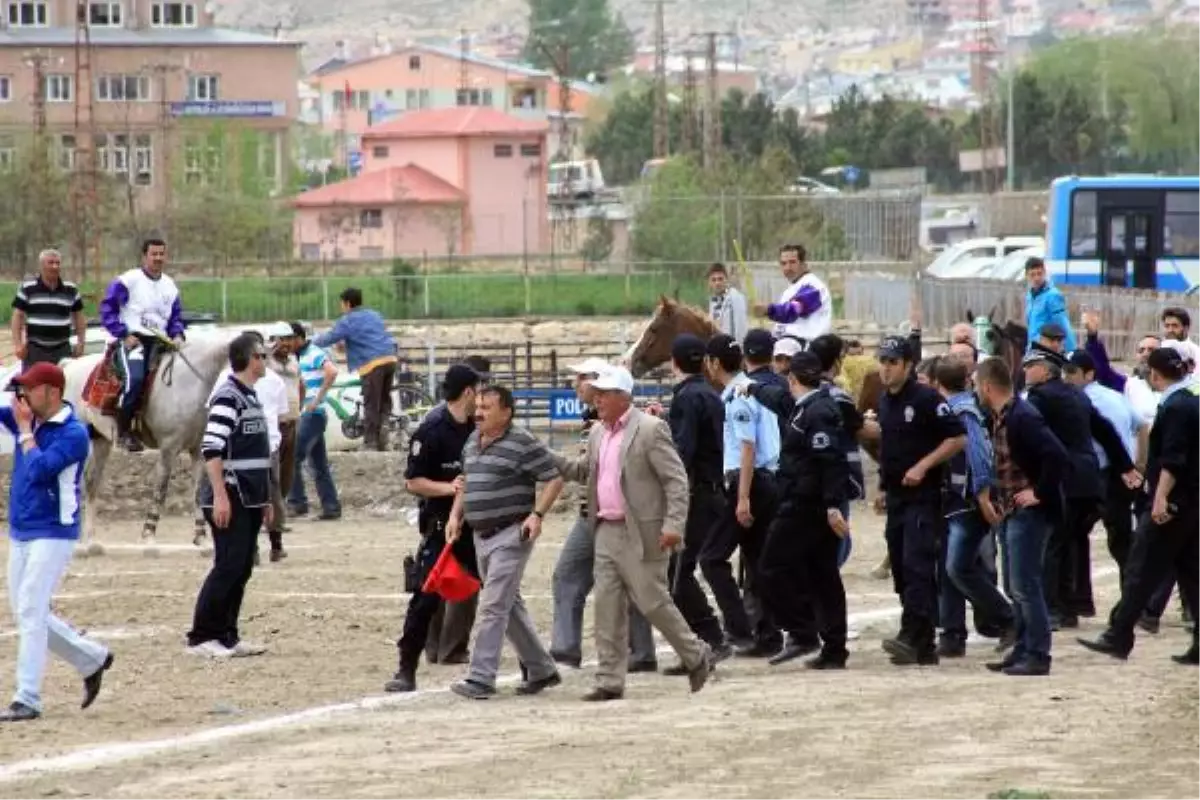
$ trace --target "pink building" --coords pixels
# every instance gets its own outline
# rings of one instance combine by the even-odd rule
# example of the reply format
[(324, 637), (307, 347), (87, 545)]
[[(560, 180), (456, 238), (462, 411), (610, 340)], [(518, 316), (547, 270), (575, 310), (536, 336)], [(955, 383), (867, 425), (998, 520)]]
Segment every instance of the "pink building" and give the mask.
[(362, 134), (363, 169), (356, 177), (305, 192), (295, 198), (294, 239), (299, 257), (306, 259), (373, 259), (449, 255), (510, 255), (548, 250), (550, 237), (546, 187), (547, 123), (522, 119), (483, 106), (410, 111), (395, 119), (369, 128)]

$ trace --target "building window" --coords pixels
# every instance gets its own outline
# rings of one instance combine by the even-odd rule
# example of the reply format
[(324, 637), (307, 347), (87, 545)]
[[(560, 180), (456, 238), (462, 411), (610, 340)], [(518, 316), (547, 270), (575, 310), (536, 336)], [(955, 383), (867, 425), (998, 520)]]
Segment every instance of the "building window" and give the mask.
[(0, 139), (0, 172), (7, 173), (12, 171), (15, 163), (15, 139), (11, 136), (2, 136)]
[(72, 102), (74, 97), (73, 84), (73, 76), (64, 74), (50, 74), (45, 77), (45, 98), (47, 102)]
[(42, 0), (35, 0), (31, 2), (9, 2), (9, 26), (20, 27), (48, 27), (48, 4)]
[(93, 151), (95, 155), (95, 166), (98, 171), (105, 172), (109, 170), (110, 158), (107, 143), (107, 135), (103, 134), (96, 134), (93, 138)]
[(155, 27), (196, 27), (196, 6), (190, 3), (172, 2), (156, 2), (151, 7), (151, 25)]
[(405, 109), (414, 109), (418, 108), (418, 91), (413, 89), (407, 89), (405, 95)]
[(410, 71), (420, 71), (421, 67), (421, 59), (419, 55), (413, 55), (409, 57), (409, 67)]
[(1074, 191), (1071, 198), (1070, 245), (1069, 256), (1075, 258), (1095, 258), (1098, 251), (1097, 197), (1095, 191)]
[(1167, 191), (1165, 198), (1165, 209), (1163, 239), (1163, 250), (1165, 254), (1178, 258), (1200, 258), (1200, 193), (1194, 191)]
[(492, 89), (459, 89), (456, 93), (456, 102), (457, 106), (492, 106)]
[(383, 247), (379, 246), (359, 246), (359, 258), (365, 260), (380, 260), (384, 258)]
[(150, 97), (150, 81), (147, 76), (129, 75), (104, 75), (97, 79), (96, 99), (100, 101), (110, 102), (131, 101), (148, 101)]
[(90, 2), (88, 9), (88, 26), (93, 27), (122, 27), (122, 8), (120, 2)]
[(364, 209), (360, 212), (359, 227), (363, 229), (379, 229), (383, 227), (383, 218), (381, 209)]
[(130, 152), (128, 135), (121, 134), (113, 137), (110, 147), (110, 154), (109, 171), (115, 175), (127, 178), (129, 171), (129, 158)]
[(188, 93), (187, 100), (192, 101), (215, 101), (219, 99), (219, 80), (217, 75), (190, 75), (188, 79)]
[(537, 90), (533, 88), (524, 88), (517, 91), (513, 96), (513, 108), (532, 109), (537, 108), (537, 101), (538, 97)]
[(58, 161), (60, 168), (66, 171), (73, 170), (75, 166), (76, 152), (76, 139), (74, 135), (68, 134), (63, 134), (60, 138), (58, 152)]
[(428, 89), (421, 89), (419, 92), (419, 98), (418, 107), (422, 109), (429, 108), (430, 106), (430, 93)]
[(511, 158), (513, 154), (513, 148), (511, 144), (495, 144), (493, 150), (495, 158)]
[(321, 256), (320, 249), (320, 244), (306, 243), (301, 243), (301, 259), (307, 261), (312, 261), (319, 260)]
[(135, 184), (141, 186), (151, 186), (153, 177), (153, 151), (150, 134), (139, 134), (134, 139), (133, 179)]
[(0, 75), (0, 102), (9, 102), (11, 99), (11, 77), (6, 75)]
[(541, 157), (541, 144), (520, 144), (520, 155), (524, 157)]
[(184, 145), (184, 173), (185, 183), (196, 185), (206, 185), (212, 182), (219, 173), (222, 166), (222, 151), (216, 146), (208, 143), (201, 139), (187, 139)]
[(375, 158), (387, 158), (389, 154), (389, 148), (386, 146), (377, 145), (372, 148), (372, 156)]
[[(332, 104), (334, 111), (339, 112), (343, 110), (359, 110), (366, 111), (370, 109), (370, 93), (366, 90), (351, 91), (348, 96), (344, 90), (340, 90), (333, 93), (332, 98)], [(347, 99), (350, 101), (347, 106)]]

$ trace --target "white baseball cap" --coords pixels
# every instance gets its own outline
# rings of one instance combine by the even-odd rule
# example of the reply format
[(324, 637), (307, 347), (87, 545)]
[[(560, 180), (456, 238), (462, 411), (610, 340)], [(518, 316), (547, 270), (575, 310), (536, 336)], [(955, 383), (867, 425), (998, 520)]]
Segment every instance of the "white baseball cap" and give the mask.
[(289, 338), (295, 335), (290, 323), (279, 321), (270, 325), (263, 331), (267, 339), (276, 339)]
[(1190, 341), (1186, 340), (1179, 340), (1167, 339), (1162, 341), (1161, 347), (1175, 350), (1185, 362), (1189, 361), (1193, 363), (1198, 363), (1198, 349), (1196, 345)]
[(802, 343), (791, 336), (782, 338), (775, 342), (773, 353), (773, 357), (792, 357), (804, 349)]
[(567, 372), (576, 375), (582, 375), (599, 374), (604, 371), (610, 369), (612, 365), (604, 359), (594, 357), (590, 357), (579, 363), (567, 366)]
[(629, 370), (618, 366), (608, 366), (599, 373), (597, 378), (592, 383), (592, 388), (598, 391), (618, 391), (632, 396), (634, 387), (634, 380)]

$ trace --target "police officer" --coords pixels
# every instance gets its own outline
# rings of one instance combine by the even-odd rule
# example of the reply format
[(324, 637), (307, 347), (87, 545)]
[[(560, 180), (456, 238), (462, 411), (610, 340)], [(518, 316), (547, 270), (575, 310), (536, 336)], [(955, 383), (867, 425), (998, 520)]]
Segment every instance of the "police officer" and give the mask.
[(846, 436), (835, 399), (819, 388), (822, 381), (821, 363), (814, 354), (803, 352), (792, 357), (789, 381), (795, 403), (782, 449), (778, 483), (779, 509), (769, 528), (759, 566), (763, 598), (772, 620), (789, 634), (788, 661), (806, 651), (795, 644), (810, 635), (812, 607), (822, 646), (819, 655), (805, 664), (812, 669), (843, 669), (848, 656), (846, 599), (838, 564), (839, 539), (850, 530), (841, 509), (847, 501), (848, 465), (842, 440)]
[[(790, 393), (787, 372), (777, 373), (772, 369), (772, 360), (775, 348), (775, 340), (769, 330), (758, 328), (748, 332), (743, 343), (743, 347), (746, 376), (758, 384), (775, 386), (782, 391)], [(781, 437), (785, 435), (788, 422), (786, 418), (777, 416)]]
[(190, 654), (208, 658), (260, 655), (266, 648), (240, 640), (237, 622), (245, 589), (252, 572), (258, 534), (265, 522), (269, 528), (272, 520), (270, 439), (264, 411), (252, 387), (265, 373), (268, 354), (259, 335), (244, 332), (231, 342), (228, 352), (231, 375), (212, 397), (201, 447), (205, 468), (198, 491), (198, 502), (211, 528), (216, 546), (213, 565), (197, 597), (192, 628), (186, 637)]
[(883, 641), (883, 648), (897, 665), (938, 663), (935, 639), (938, 601), (937, 576), (942, 515), (941, 510), (942, 465), (965, 447), (966, 437), (964, 427), (935, 389), (919, 383), (913, 373), (911, 348), (904, 338), (892, 336), (885, 338), (878, 351), (880, 377), (885, 389), (880, 400), (878, 419), (881, 431), (880, 486), (886, 497), (887, 519), (885, 533), (895, 589), (902, 602), (901, 628), (897, 636)]
[(719, 526), (700, 558), (701, 568), (721, 609), (727, 634), (745, 655), (768, 655), (778, 650), (781, 634), (764, 618), (756, 628), (752, 628), (728, 562), (739, 545), (747, 568), (745, 592), (756, 593), (758, 557), (776, 506), (775, 477), (779, 459), (780, 435), (776, 418), (757, 401), (740, 393), (738, 388), (754, 383), (741, 371), (743, 359), (741, 346), (729, 336), (722, 334), (713, 337), (707, 344), (706, 368), (709, 380), (721, 389), (725, 410), (723, 437), (723, 465), (727, 504), (726, 524)]
[[(410, 692), (416, 689), (415, 672), (430, 631), (431, 624), (442, 601), (438, 595), (424, 593), (420, 587), (446, 545), (444, 530), (457, 492), (462, 488), (462, 455), (464, 446), (474, 427), (475, 402), (480, 383), (480, 376), (467, 365), (455, 364), (446, 371), (442, 386), (445, 402), (430, 412), (420, 424), (411, 438), (406, 473), (406, 489), (420, 498), (418, 523), (423, 536), (417, 559), (418, 580), (410, 599), (398, 645), (399, 653), (399, 668), (393, 679), (384, 684), (386, 692)], [(474, 575), (477, 569), (472, 536), (459, 536), (454, 545), (453, 554)], [(471, 598), (469, 614), (473, 618), (476, 598)]]
[[(672, 347), (672, 365), (680, 380), (674, 387), (668, 418), (675, 446), (688, 475), (690, 496), (683, 548), (672, 556), (670, 576), (673, 600), (695, 634), (710, 646), (715, 661), (732, 655), (719, 622), (695, 576), (699, 557), (716, 526), (722, 525), (726, 516), (722, 466), (724, 407), (720, 397), (703, 376), (706, 343), (694, 335), (686, 334), (676, 338)], [(679, 672), (674, 668), (668, 668), (667, 673)]]

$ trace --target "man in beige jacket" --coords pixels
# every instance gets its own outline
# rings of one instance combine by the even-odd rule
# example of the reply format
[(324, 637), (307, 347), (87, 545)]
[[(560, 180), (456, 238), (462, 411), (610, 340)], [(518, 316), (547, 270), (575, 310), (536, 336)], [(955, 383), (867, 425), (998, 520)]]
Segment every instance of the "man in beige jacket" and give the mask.
[(592, 382), (600, 424), (591, 428), (586, 455), (580, 459), (555, 458), (564, 478), (585, 484), (595, 540), (594, 587), (595, 631), (597, 655), (596, 687), (583, 698), (589, 701), (617, 700), (623, 697), (627, 663), (628, 605), (629, 600), (675, 649), (687, 671), (692, 692), (701, 690), (712, 671), (710, 650), (692, 632), (671, 599), (666, 578), (670, 551), (681, 543), (688, 507), (688, 481), (666, 422), (632, 407), (633, 379), (627, 369), (612, 366)]

